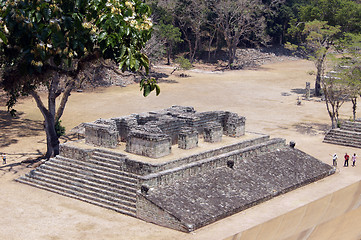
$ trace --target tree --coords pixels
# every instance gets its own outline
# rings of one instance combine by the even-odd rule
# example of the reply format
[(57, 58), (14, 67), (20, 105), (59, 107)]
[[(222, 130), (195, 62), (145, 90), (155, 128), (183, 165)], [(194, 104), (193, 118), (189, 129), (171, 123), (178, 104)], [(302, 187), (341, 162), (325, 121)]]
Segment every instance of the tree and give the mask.
[[(80, 74), (91, 61), (102, 59), (110, 59), (118, 63), (120, 69), (125, 70), (137, 71), (143, 68), (147, 73), (149, 65), (148, 57), (140, 52), (146, 41), (150, 38), (152, 25), (149, 7), (139, 0), (128, 1), (104, 0), (83, 0), (79, 1), (67, 0), (1, 0), (0, 16), (7, 42), (1, 45), (3, 53), (1, 86), (7, 93), (9, 97), (7, 104), (9, 111), (13, 108), (20, 95), (31, 95), (34, 99), (44, 118), (44, 124), (47, 140), (47, 151), (45, 157), (47, 158), (59, 154), (59, 142), (55, 128), (56, 122), (60, 120), (71, 92), (79, 78)], [(141, 82), (145, 96), (152, 90), (156, 89), (158, 95), (159, 89), (154, 80), (148, 79)], [(37, 91), (40, 85), (46, 86), (48, 91), (47, 108)], [(56, 99), (61, 96), (59, 107), (56, 110)]]
[(166, 44), (167, 60), (167, 64), (170, 65), (170, 60), (173, 49), (176, 44), (181, 42), (183, 41), (181, 38), (181, 33), (178, 27), (176, 27), (172, 24), (166, 24), (162, 21), (161, 21), (157, 29), (159, 31), (158, 34), (160, 37), (160, 38), (164, 40)]
[(330, 26), (340, 26), (342, 32), (350, 32), (355, 33), (360, 32), (361, 28), (361, 4), (356, 2), (352, 0), (311, 0), (309, 1), (305, 1), (299, 8), (299, 22), (310, 22), (314, 20), (327, 21)]
[(175, 10), (176, 18), (178, 22), (179, 27), (183, 34), (184, 40), (188, 43), (189, 55), (189, 59), (192, 64), (194, 60), (195, 55), (198, 50), (200, 45), (201, 35), (201, 28), (205, 23), (207, 19), (207, 6), (205, 0), (178, 0), (178, 5)]
[(260, 42), (267, 40), (265, 32), (265, 20), (262, 14), (263, 8), (264, 6), (260, 0), (253, 1), (251, 0), (214, 0), (212, 6), (212, 10), (216, 13), (218, 25), (218, 28), (222, 31), (227, 45), (228, 55), (228, 67), (231, 68), (235, 59), (236, 49), (241, 40), (256, 43), (255, 39)]
[(344, 44), (339, 46), (342, 51), (342, 56), (336, 55), (333, 59), (333, 71), (329, 71), (327, 75), (322, 77), (321, 83), (325, 98), (327, 110), (331, 119), (332, 124), (332, 128), (335, 128), (339, 122), (339, 110), (344, 102), (351, 100), (353, 104), (353, 118), (356, 119), (356, 110), (357, 98), (361, 92), (361, 68), (359, 56), (360, 56), (360, 47), (361, 39), (360, 35), (347, 34), (343, 40)]
[(338, 65), (343, 66), (343, 70), (338, 73), (342, 76), (341, 77), (347, 80), (352, 85), (354, 90), (352, 96), (351, 94), (353, 120), (357, 119), (356, 118), (357, 100), (361, 93), (361, 62), (360, 58), (361, 52), (361, 35), (357, 34), (347, 33), (344, 37), (340, 42), (339, 47), (341, 50), (342, 56), (337, 58), (338, 62)]
[[(155, 24), (153, 30), (152, 38), (156, 40), (162, 47), (154, 50), (151, 55), (157, 55), (163, 57), (165, 52), (167, 59), (167, 64), (170, 65), (170, 61), (173, 51), (177, 44), (182, 42), (180, 29), (177, 27), (175, 25), (174, 15), (175, 1), (159, 1), (155, 0), (155, 1), (148, 0), (149, 4), (152, 9), (152, 19)], [(155, 51), (160, 51), (158, 54), (154, 52)]]
[(323, 76), (325, 69), (325, 65), (326, 57), (330, 48), (334, 45), (337, 35), (340, 31), (338, 26), (334, 27), (327, 24), (327, 22), (323, 21), (313, 20), (315, 21), (305, 23), (303, 33), (307, 36), (306, 39), (305, 46), (311, 53), (310, 57), (314, 62), (316, 69), (315, 92), (316, 97), (321, 95), (321, 77)]
[(272, 43), (277, 44), (283, 44), (287, 33), (287, 29), (288, 25), (292, 18), (294, 18), (294, 14), (290, 5), (289, 1), (283, 0), (277, 1), (268, 1), (268, 6), (265, 12), (265, 17), (267, 26), (266, 29), (267, 34), (271, 37)]
[(327, 110), (331, 120), (332, 125), (332, 129), (336, 128), (339, 122), (339, 110), (343, 104), (345, 102), (349, 100), (354, 97), (356, 93), (359, 93), (361, 88), (360, 84), (355, 84), (355, 82), (349, 80), (349, 79), (342, 77), (342, 73), (337, 73), (336, 73), (323, 77), (322, 82), (322, 88), (324, 93), (326, 105)]

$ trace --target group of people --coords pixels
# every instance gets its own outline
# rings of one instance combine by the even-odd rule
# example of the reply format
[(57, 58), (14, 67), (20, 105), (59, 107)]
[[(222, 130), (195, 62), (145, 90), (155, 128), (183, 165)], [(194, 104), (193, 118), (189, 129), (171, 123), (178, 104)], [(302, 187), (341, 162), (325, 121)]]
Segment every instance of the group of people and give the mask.
[[(344, 159), (344, 167), (348, 167), (349, 166), (349, 162), (350, 156), (346, 153), (345, 152)], [(352, 167), (355, 167), (356, 165), (356, 161), (357, 157), (356, 153), (354, 153), (351, 158), (352, 162)], [(338, 159), (336, 152), (333, 156), (333, 166), (337, 166), (337, 157)]]

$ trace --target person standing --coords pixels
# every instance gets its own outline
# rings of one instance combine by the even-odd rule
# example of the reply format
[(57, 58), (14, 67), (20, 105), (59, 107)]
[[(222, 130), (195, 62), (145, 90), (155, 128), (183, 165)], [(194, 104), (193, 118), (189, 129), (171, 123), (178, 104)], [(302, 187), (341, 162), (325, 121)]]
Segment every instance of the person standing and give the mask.
[(355, 166), (357, 155), (356, 157), (356, 153), (354, 153), (354, 155), (352, 157), (352, 166), (355, 167), (356, 165)]
[(336, 153), (333, 155), (333, 166), (337, 166), (337, 159), (338, 157)]
[(344, 163), (344, 167), (348, 167), (349, 156), (346, 152), (344, 156), (345, 162)]
[(6, 153), (3, 153), (2, 158), (3, 160), (3, 164), (6, 164)]

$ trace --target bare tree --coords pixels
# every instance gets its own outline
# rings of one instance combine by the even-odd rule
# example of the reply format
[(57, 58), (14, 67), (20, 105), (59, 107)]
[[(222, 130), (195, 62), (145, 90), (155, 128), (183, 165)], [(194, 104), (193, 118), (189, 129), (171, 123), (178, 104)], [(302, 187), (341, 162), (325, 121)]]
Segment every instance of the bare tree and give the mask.
[(356, 82), (346, 76), (343, 71), (337, 71), (332, 74), (328, 74), (327, 76), (323, 76), (321, 82), (322, 89), (325, 97), (326, 107), (331, 120), (332, 125), (332, 129), (336, 128), (339, 121), (339, 110), (344, 102), (351, 100), (360, 93), (361, 87), (360, 81)]
[(241, 40), (244, 40), (255, 43), (261, 41), (266, 41), (267, 37), (265, 33), (265, 26), (266, 28), (265, 20), (262, 14), (264, 7), (261, 0), (213, 0), (212, 7), (217, 16), (218, 27), (220, 31), (222, 31), (226, 42), (228, 51), (228, 67), (231, 68), (235, 59), (236, 49)]
[(205, 0), (178, 0), (178, 6), (176, 10), (176, 17), (178, 21), (179, 27), (183, 34), (184, 40), (188, 43), (189, 53), (189, 59), (192, 64), (194, 60), (195, 55), (199, 48), (200, 44), (201, 36), (202, 32), (201, 31), (201, 27), (206, 23), (207, 19), (207, 6)]

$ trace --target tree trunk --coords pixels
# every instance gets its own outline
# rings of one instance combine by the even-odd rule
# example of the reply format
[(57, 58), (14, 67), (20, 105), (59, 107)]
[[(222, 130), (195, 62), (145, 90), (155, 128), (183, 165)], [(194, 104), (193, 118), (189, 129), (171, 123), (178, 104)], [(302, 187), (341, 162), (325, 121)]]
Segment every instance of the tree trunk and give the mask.
[(217, 31), (215, 30), (211, 36), (210, 37), (208, 44), (208, 62), (210, 62), (211, 58), (211, 49), (213, 41)]
[(56, 121), (60, 119), (64, 111), (67, 102), (71, 92), (75, 84), (75, 79), (71, 77), (68, 78), (68, 82), (66, 83), (66, 87), (63, 93), (61, 101), (57, 111), (56, 110), (56, 98), (61, 95), (61, 90), (58, 89), (60, 80), (59, 74), (55, 74), (50, 83), (48, 90), (49, 91), (48, 96), (48, 108), (45, 107), (39, 95), (34, 90), (31, 94), (35, 100), (39, 109), (44, 117), (44, 126), (46, 134), (47, 144), (47, 150), (45, 156), (48, 159), (59, 154), (59, 139), (55, 129), (55, 125)]
[(353, 97), (352, 99), (351, 97), (352, 102), (353, 116), (353, 121), (357, 120), (356, 119), (356, 115), (357, 101), (357, 97)]
[(44, 118), (44, 126), (46, 134), (47, 142), (47, 151), (45, 155), (45, 158), (49, 159), (50, 157), (55, 156), (59, 154), (59, 140), (55, 130), (55, 114), (51, 114), (51, 112), (47, 109), (45, 107), (39, 95), (34, 91), (31, 94), (35, 100), (39, 109), (41, 112)]
[(336, 116), (335, 111), (335, 107), (329, 100), (329, 91), (328, 93), (327, 88), (324, 87), (325, 96), (326, 106), (329, 116), (331, 120), (331, 128), (334, 129), (337, 127), (336, 123), (335, 114)]
[(315, 96), (321, 96), (321, 84), (320, 86), (321, 78), (321, 71), (317, 70), (317, 72), (315, 84)]
[(235, 47), (232, 43), (229, 47), (228, 52), (229, 57), (228, 62), (228, 68), (231, 69), (232, 69), (232, 64), (234, 63), (236, 50), (236, 45)]
[(167, 52), (167, 65), (170, 65), (172, 63), (170, 61), (172, 49), (170, 44), (169, 43), (166, 49), (168, 50), (166, 50)]
[(45, 155), (45, 158), (48, 159), (59, 154), (59, 141), (58, 137), (56, 133), (55, 126), (55, 118), (51, 114), (47, 114), (47, 118), (46, 116), (45, 119), (44, 123), (47, 139), (47, 151)]

